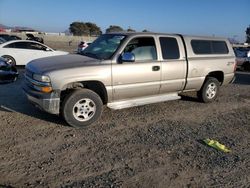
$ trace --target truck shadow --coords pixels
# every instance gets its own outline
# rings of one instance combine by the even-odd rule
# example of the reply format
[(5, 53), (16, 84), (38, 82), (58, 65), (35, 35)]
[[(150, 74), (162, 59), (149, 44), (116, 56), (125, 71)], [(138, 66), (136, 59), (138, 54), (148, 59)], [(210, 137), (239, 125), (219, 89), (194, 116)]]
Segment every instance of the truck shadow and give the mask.
[(186, 101), (198, 103), (196, 102), (200, 102), (198, 98), (195, 96), (188, 95), (184, 94), (179, 95), (181, 96), (181, 100)]
[(40, 119), (46, 121), (58, 124), (65, 126), (68, 126), (59, 116), (50, 114), (42, 111), (37, 108), (31, 104), (30, 103), (27, 99), (22, 89), (23, 79), (24, 81), (23, 68), (17, 71), (19, 71), (19, 77), (16, 82), (7, 84), (1, 84), (0, 87), (0, 111), (14, 113), (16, 112), (24, 114), (28, 116)]

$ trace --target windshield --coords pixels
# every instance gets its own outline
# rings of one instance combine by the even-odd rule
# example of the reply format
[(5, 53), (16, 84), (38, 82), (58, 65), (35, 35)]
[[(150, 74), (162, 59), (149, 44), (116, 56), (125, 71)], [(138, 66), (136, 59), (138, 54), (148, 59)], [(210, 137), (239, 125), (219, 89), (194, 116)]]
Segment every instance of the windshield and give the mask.
[(125, 35), (115, 34), (104, 34), (98, 38), (85, 49), (81, 54), (87, 56), (98, 59), (104, 59), (102, 60), (110, 59), (116, 51), (126, 36)]

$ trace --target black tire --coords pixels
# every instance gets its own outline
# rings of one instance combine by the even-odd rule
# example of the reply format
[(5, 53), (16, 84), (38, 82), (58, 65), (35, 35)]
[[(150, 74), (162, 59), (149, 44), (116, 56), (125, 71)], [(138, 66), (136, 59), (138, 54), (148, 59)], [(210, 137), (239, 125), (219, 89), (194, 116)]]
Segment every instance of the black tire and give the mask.
[(218, 80), (217, 79), (212, 77), (207, 77), (200, 91), (199, 90), (197, 94), (198, 96), (198, 97), (201, 102), (208, 103), (213, 101), (217, 98), (219, 91), (220, 84)]
[[(102, 113), (102, 109), (103, 105), (101, 98), (94, 92), (90, 90), (86, 89), (77, 89), (72, 92), (67, 96), (65, 98), (63, 102), (62, 103), (61, 114), (66, 122), (71, 126), (77, 128), (83, 128), (89, 125), (98, 120)], [(92, 108), (94, 110), (92, 110), (88, 108)]]
[(8, 55), (3, 55), (2, 58), (6, 59), (7, 62), (13, 66), (16, 66), (16, 62), (14, 58)]

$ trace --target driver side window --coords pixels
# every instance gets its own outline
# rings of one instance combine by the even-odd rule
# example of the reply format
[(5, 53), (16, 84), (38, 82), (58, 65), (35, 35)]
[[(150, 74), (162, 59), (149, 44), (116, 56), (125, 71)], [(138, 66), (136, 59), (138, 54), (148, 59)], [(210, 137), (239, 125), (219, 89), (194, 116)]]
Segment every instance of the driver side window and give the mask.
[(156, 49), (155, 42), (153, 37), (139, 37), (131, 40), (127, 45), (124, 50), (124, 53), (129, 52), (129, 53), (133, 53), (135, 57), (135, 61), (156, 60), (157, 58), (157, 54)]
[(44, 50), (42, 51), (46, 50), (46, 47), (37, 43), (29, 42), (28, 44), (28, 48), (32, 50)]

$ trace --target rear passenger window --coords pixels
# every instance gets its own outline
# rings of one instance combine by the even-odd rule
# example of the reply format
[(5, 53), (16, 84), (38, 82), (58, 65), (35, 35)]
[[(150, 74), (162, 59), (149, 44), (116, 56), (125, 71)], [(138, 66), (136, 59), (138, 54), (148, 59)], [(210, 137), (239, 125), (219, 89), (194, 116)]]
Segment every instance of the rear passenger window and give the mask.
[(3, 47), (6, 48), (14, 48), (23, 49), (27, 49), (27, 42), (16, 42), (9, 44)]
[(175, 38), (167, 37), (160, 37), (160, 42), (161, 48), (163, 59), (179, 59), (180, 55), (179, 53), (179, 49), (177, 41)]
[(5, 45), (3, 48), (15, 48), (15, 43), (10, 43), (12, 44)]
[(203, 40), (192, 40), (191, 43), (192, 48), (194, 53), (197, 54), (228, 54), (229, 51), (228, 50), (227, 45), (225, 41), (221, 41)]

